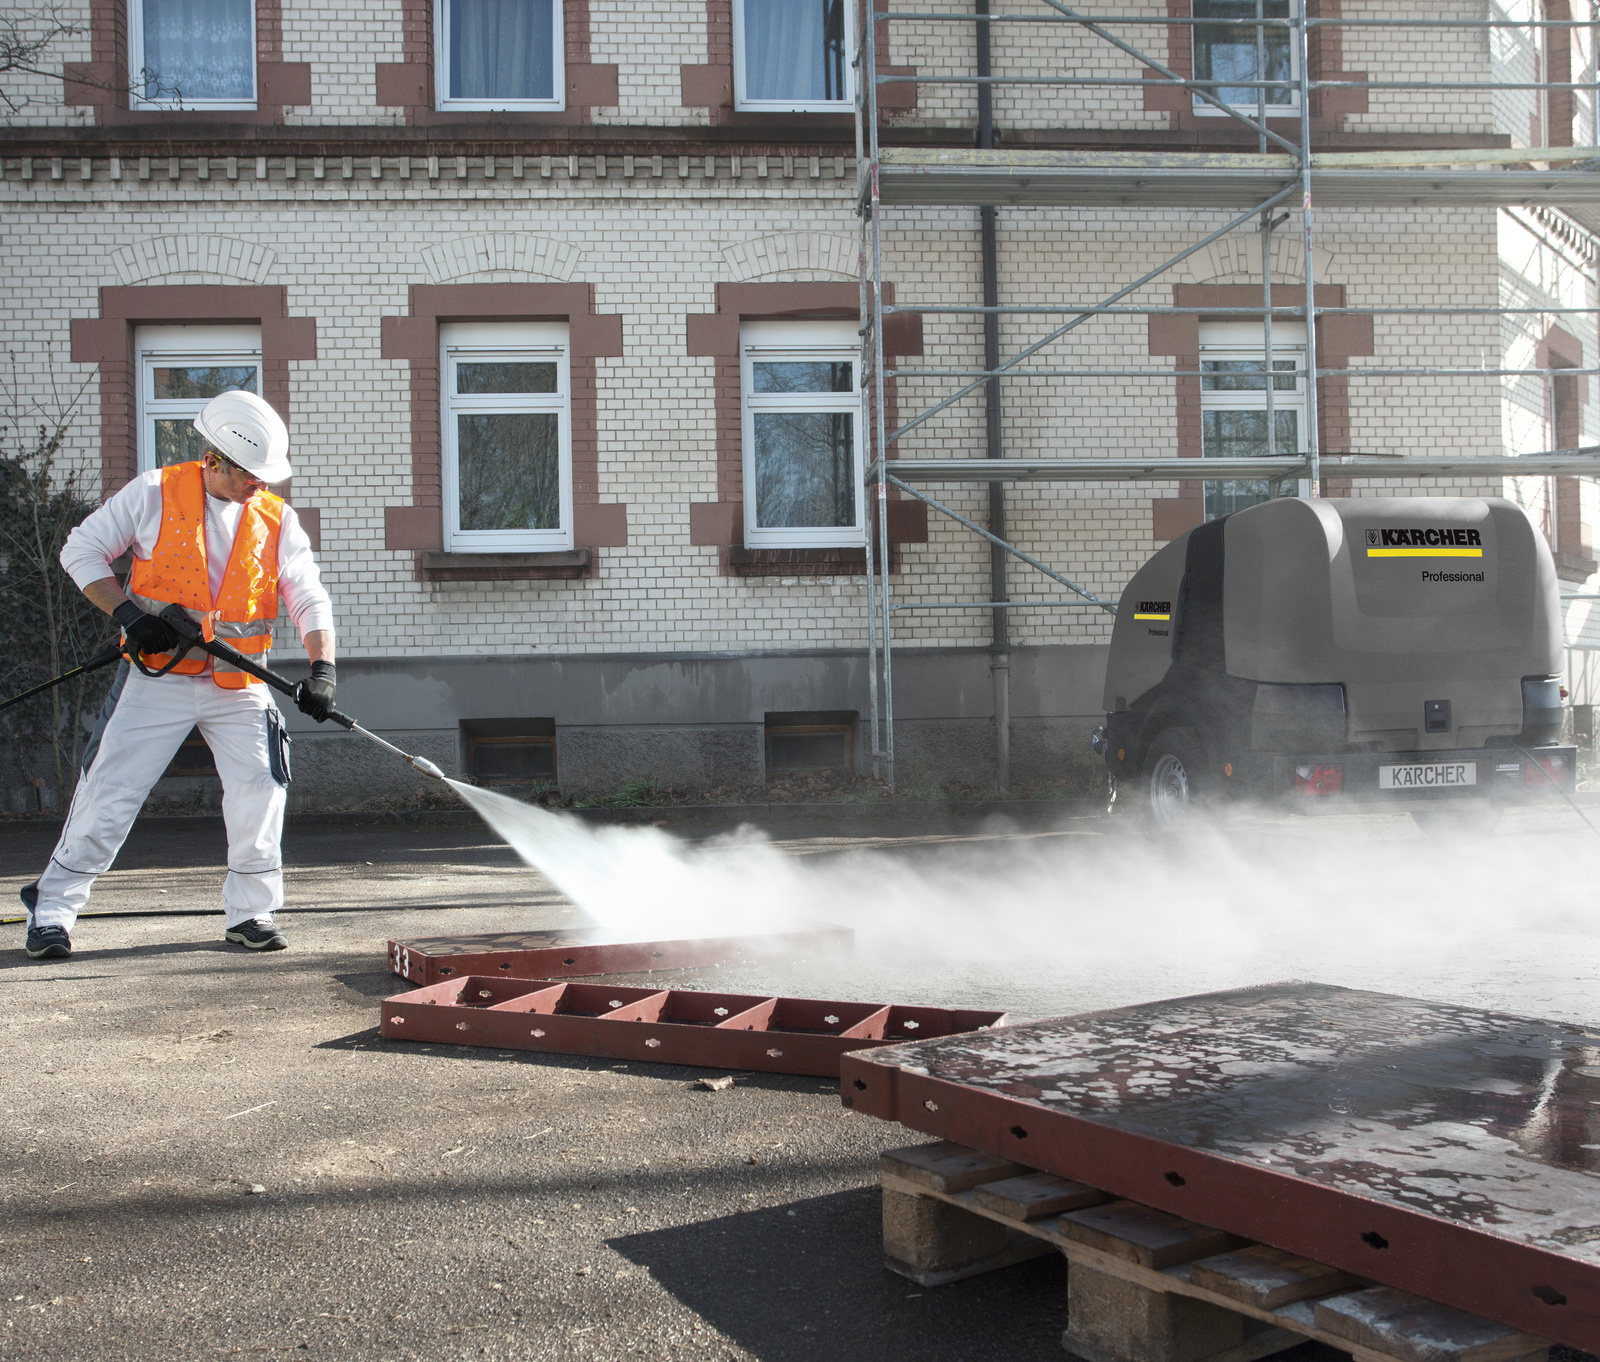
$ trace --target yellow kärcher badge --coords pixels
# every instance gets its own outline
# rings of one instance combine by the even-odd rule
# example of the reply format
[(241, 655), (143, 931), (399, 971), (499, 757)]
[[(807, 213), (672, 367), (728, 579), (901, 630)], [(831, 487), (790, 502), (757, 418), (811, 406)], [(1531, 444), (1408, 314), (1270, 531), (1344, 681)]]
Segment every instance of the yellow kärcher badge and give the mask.
[(1478, 529), (1469, 527), (1446, 527), (1408, 528), (1370, 528), (1365, 531), (1366, 553), (1369, 558), (1481, 558), (1483, 554), (1481, 533)]
[(1482, 548), (1424, 547), (1414, 548), (1367, 548), (1367, 556), (1381, 558), (1436, 558), (1440, 557), (1461, 558), (1482, 558), (1483, 552)]
[(1163, 621), (1170, 620), (1170, 614), (1150, 613), (1136, 613), (1133, 617), (1137, 620), (1159, 620)]
[(1137, 603), (1134, 615), (1135, 620), (1169, 621), (1171, 617), (1171, 601), (1141, 601)]

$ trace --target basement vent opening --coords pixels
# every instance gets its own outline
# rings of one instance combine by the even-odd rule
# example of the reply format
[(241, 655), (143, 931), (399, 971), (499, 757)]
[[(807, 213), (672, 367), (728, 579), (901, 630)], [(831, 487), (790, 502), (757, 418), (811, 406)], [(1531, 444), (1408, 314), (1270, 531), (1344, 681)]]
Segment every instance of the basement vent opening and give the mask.
[(462, 720), (460, 724), (466, 759), (466, 769), (475, 783), (486, 786), (531, 785), (555, 781), (557, 777), (555, 723), (552, 717), (526, 719), (484, 719)]
[(852, 770), (854, 763), (854, 734), (858, 717), (856, 711), (816, 711), (812, 712), (768, 712), (765, 716), (766, 771), (769, 778), (779, 775)]

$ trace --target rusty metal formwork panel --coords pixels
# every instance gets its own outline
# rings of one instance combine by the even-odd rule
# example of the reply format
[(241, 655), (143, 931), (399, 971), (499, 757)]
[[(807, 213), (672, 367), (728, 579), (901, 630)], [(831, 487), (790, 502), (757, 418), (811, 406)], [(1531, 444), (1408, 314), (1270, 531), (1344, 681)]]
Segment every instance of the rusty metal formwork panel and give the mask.
[(842, 1055), (852, 1050), (896, 1044), (910, 1037), (939, 1036), (1007, 1024), (1005, 1013), (547, 981), (472, 977), (447, 981), (383, 1001), (380, 1034), (392, 1039), (588, 1055), (613, 1059), (837, 1077)]
[(1289, 984), (1186, 998), (847, 1055), (840, 1064), (843, 1100), (854, 1109), (1048, 1172), (1588, 1351), (1600, 1345), (1600, 1030), (1315, 984)]
[(710, 966), (761, 959), (796, 958), (850, 952), (855, 937), (851, 929), (818, 922), (797, 922), (781, 928), (732, 936), (711, 935), (654, 940), (622, 938), (601, 928), (572, 930), (559, 929), (418, 938), (387, 943), (390, 971), (414, 983), (428, 985), (469, 975), (527, 979), (550, 979)]

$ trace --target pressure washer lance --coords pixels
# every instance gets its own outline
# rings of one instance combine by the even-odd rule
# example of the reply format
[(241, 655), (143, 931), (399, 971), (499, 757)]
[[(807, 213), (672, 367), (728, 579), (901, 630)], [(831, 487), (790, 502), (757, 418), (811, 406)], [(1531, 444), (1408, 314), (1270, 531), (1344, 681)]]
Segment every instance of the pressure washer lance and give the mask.
[[(154, 671), (146, 667), (136, 653), (133, 657), (134, 665), (146, 675), (157, 676), (169, 671), (190, 648), (197, 648), (257, 678), (284, 695), (297, 700), (303, 682), (295, 683), (260, 665), (220, 640), (205, 637), (201, 628), (181, 605), (169, 605), (158, 616), (170, 625), (184, 645), (164, 668)], [(442, 782), (447, 781), (444, 774), (432, 761), (406, 752), (366, 729), (349, 716), (336, 710), (329, 713), (327, 720), (374, 743), (401, 758), (421, 773)]]
[[(303, 682), (295, 683), (258, 664), (223, 642), (205, 637), (200, 627), (181, 606), (170, 605), (159, 615), (178, 635), (183, 645), (163, 668), (155, 669), (146, 666), (135, 651), (127, 650), (121, 642), (104, 650), (77, 667), (0, 703), (3, 710), (76, 677), (111, 664), (126, 656), (145, 676), (156, 677), (169, 673), (191, 649), (197, 648), (252, 675), (286, 696), (296, 699)], [(353, 718), (334, 710), (328, 717), (328, 721), (365, 738), (403, 759), (422, 774), (443, 782), (447, 779), (436, 765), (424, 758), (407, 753), (362, 727)]]

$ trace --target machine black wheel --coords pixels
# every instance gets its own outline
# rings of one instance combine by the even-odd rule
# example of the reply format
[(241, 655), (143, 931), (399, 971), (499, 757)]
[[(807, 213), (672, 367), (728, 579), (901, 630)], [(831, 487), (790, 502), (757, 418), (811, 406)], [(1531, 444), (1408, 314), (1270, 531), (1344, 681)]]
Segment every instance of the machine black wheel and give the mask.
[(1205, 799), (1204, 753), (1195, 735), (1188, 729), (1172, 728), (1161, 732), (1146, 751), (1143, 774), (1146, 806), (1153, 821), (1161, 830), (1174, 831), (1195, 826)]
[(1454, 803), (1436, 808), (1412, 811), (1412, 819), (1423, 834), (1431, 838), (1455, 838), (1492, 834), (1500, 820), (1502, 809), (1486, 801), (1478, 800), (1470, 803)]

